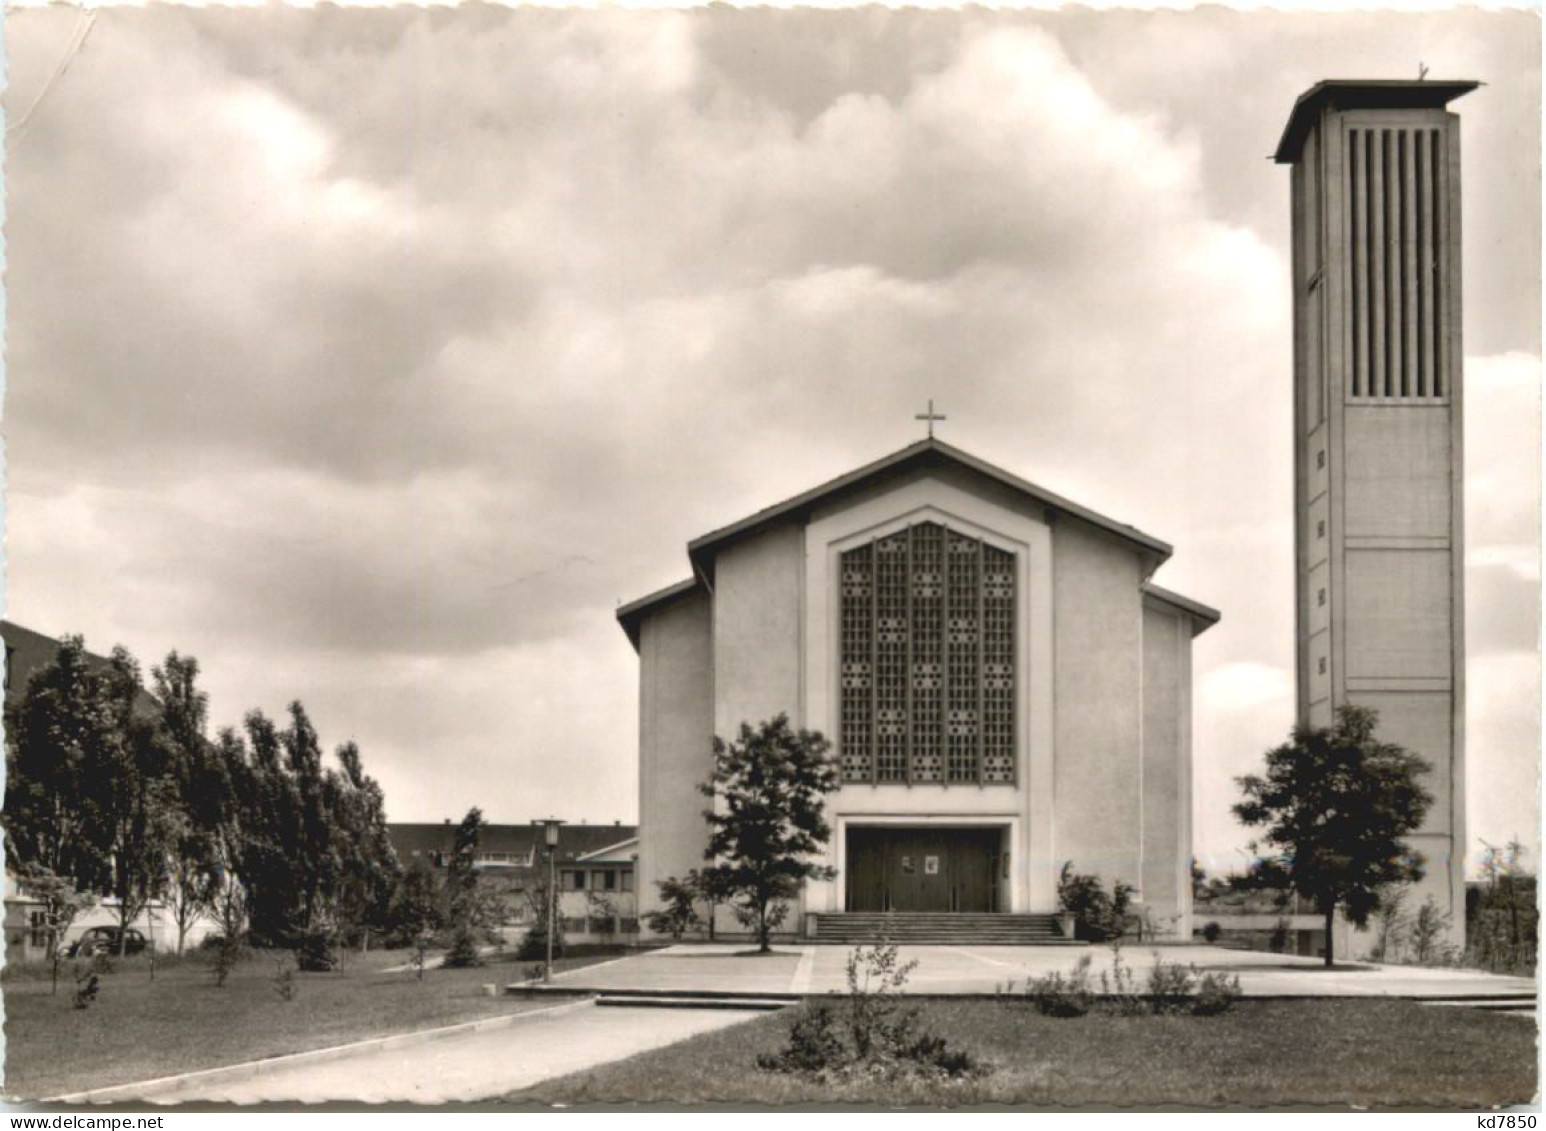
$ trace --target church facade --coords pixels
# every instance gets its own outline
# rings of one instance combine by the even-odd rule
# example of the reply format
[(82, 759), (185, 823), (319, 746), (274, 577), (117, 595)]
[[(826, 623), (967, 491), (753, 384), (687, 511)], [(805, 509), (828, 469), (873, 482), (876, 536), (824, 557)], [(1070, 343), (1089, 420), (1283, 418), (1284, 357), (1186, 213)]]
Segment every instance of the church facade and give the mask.
[(650, 908), (658, 881), (702, 866), (707, 833), (699, 785), (710, 776), (713, 740), (780, 714), (829, 738), (843, 784), (826, 802), (832, 835), (824, 860), (836, 878), (807, 885), (784, 930), (814, 935), (818, 918), (865, 912), (996, 914), (1055, 912), (1061, 866), (1130, 884), (1161, 934), (1191, 937), (1191, 639), (1220, 619), (1217, 611), (1159, 587), (1150, 578), (1173, 552), (1164, 541), (1087, 509), (931, 437), (688, 544), (692, 578), (619, 608), (618, 617), (640, 657), (640, 905)]

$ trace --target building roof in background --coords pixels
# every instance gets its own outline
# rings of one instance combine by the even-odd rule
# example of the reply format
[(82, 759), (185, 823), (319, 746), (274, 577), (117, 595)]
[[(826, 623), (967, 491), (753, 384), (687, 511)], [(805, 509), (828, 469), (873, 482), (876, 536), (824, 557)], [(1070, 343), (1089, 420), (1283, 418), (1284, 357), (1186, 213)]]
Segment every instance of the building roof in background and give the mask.
[[(0, 620), (0, 635), (6, 647), (5, 700), (8, 705), (21, 700), (33, 675), (53, 661), (60, 647), (60, 638), (48, 636), (7, 620)], [(148, 691), (142, 690), (136, 706), (143, 712), (155, 712), (160, 704)], [(98, 667), (104, 667), (110, 662), (107, 657), (88, 651), (88, 661)], [(142, 677), (148, 677), (150, 669), (142, 667)]]
[(632, 836), (627, 839), (583, 855), (578, 859), (582, 862), (591, 863), (628, 863), (636, 857), (639, 843), (639, 836)]
[[(562, 863), (600, 852), (637, 837), (637, 825), (611, 824), (566, 824), (559, 828), (558, 862)], [(400, 859), (407, 863), (415, 851), (423, 855), (452, 852), (459, 822), (437, 823), (388, 823), (387, 829), (390, 840)], [(542, 847), (543, 829), (539, 824), (485, 824), (480, 834), (479, 853), (508, 853), (524, 857)]]

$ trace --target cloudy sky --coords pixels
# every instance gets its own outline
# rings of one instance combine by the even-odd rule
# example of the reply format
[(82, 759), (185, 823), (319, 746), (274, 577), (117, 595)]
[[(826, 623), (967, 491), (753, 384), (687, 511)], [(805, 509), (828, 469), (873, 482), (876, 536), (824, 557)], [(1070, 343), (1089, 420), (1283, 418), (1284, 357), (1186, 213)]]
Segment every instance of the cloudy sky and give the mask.
[(1240, 863), (1232, 781), (1284, 734), (1293, 716), (1288, 173), (1267, 160), (1295, 95), (1321, 77), (1478, 77), (1489, 85), (1464, 100), (1470, 834), (1535, 843), (1538, 741), (1539, 27), (1534, 14), (897, 13), (153, 10), (26, 11), (6, 17), (8, 616), (46, 633), (82, 632), (95, 650), (121, 641), (149, 664), (174, 647), (201, 659), (219, 723), (303, 699), (328, 742), (357, 739), (396, 819), (440, 820), (478, 803), (492, 820), (635, 818), (636, 659), (612, 617), (617, 603), (686, 576), (685, 541), (914, 440), (929, 396), (950, 416), (940, 436), (992, 462), (1175, 543), (1178, 553), (1157, 579), (1226, 612), (1196, 649), (1196, 847), (1217, 868)]

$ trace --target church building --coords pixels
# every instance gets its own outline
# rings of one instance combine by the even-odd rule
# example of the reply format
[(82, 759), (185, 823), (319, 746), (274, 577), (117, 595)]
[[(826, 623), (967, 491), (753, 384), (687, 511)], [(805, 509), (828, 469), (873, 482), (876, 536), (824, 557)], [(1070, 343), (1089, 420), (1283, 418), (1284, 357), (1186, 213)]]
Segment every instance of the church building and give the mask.
[(703, 866), (708, 831), (698, 786), (711, 775), (713, 740), (781, 714), (830, 739), (842, 786), (825, 803), (832, 836), (823, 859), (836, 878), (807, 884), (783, 928), (788, 934), (845, 940), (878, 912), (999, 941), (1025, 941), (1050, 928), (1061, 866), (1127, 883), (1161, 935), (1190, 938), (1192, 639), (1218, 621), (1218, 611), (1155, 585), (1151, 578), (1172, 553), (1170, 545), (930, 437), (687, 544), (691, 578), (626, 605), (617, 614), (640, 662), (640, 829), (638, 883), (641, 912), (658, 900), (656, 882)]

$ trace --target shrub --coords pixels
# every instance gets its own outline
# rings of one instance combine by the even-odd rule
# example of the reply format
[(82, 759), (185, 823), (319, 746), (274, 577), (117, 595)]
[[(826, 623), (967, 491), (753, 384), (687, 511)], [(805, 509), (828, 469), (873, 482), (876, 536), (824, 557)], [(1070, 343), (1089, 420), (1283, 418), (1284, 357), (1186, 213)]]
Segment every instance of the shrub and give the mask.
[(757, 1065), (765, 1070), (792, 1073), (817, 1074), (831, 1067), (843, 1064), (848, 1059), (847, 1050), (837, 1030), (837, 1022), (831, 1006), (823, 1004), (802, 1012), (793, 1022), (786, 1046), (777, 1054), (759, 1054)]
[(328, 972), (338, 968), (338, 956), (334, 934), (329, 928), (315, 928), (308, 931), (299, 938), (295, 950), (295, 963), (300, 970), (310, 972)]
[(77, 968), (75, 975), (75, 988), (72, 999), (74, 1009), (84, 1010), (94, 1003), (98, 995), (100, 987), (99, 975), (91, 968), (82, 971)]
[(271, 981), (276, 994), (284, 1001), (288, 1002), (294, 1000), (297, 991), (297, 987), (294, 977), (295, 968), (288, 956), (282, 955), (275, 959), (275, 972)]
[(1205, 941), (1211, 944), (1217, 942), (1222, 933), (1221, 925), (1215, 921), (1210, 921), (1203, 926), (1202, 934)]
[(1212, 1016), (1227, 1012), (1242, 995), (1238, 976), (1229, 976), (1219, 972), (1209, 972), (1201, 975), (1197, 982), (1191, 1005), (1191, 1012), (1198, 1016)]
[(477, 937), (470, 923), (462, 922), (454, 930), (451, 945), (443, 960), (443, 965), (449, 968), (465, 968), (482, 966), (484, 961), (479, 949)]
[(1072, 974), (1067, 976), (1054, 972), (1033, 980), (1027, 986), (1026, 995), (1038, 1012), (1046, 1016), (1065, 1018), (1083, 1016), (1089, 1012), (1093, 1001), (1089, 980), (1091, 957), (1086, 955), (1079, 959)]
[(872, 948), (851, 950), (846, 968), (848, 991), (840, 1006), (823, 1004), (805, 1009), (793, 1022), (787, 1043), (778, 1053), (758, 1056), (757, 1065), (764, 1070), (795, 1073), (827, 1079), (876, 1074), (889, 1077), (961, 1078), (983, 1073), (986, 1069), (964, 1050), (951, 1049), (944, 1038), (917, 1029), (918, 1011), (901, 1007), (897, 997), (916, 963), (898, 964), (897, 948), (884, 942)]
[(1145, 1003), (1139, 990), (1137, 978), (1131, 967), (1122, 960), (1121, 946), (1112, 947), (1112, 967), (1110, 972), (1102, 971), (1099, 976), (1103, 1005), (1120, 1014), (1131, 1015), (1143, 1012)]
[(1058, 892), (1060, 909), (1075, 918), (1076, 938), (1088, 941), (1108, 941), (1120, 938), (1127, 932), (1132, 886), (1117, 880), (1108, 894), (1098, 876), (1073, 872), (1071, 862), (1065, 862), (1059, 877)]
[(702, 920), (695, 909), (700, 895), (690, 875), (688, 881), (672, 877), (656, 882), (662, 904), (661, 908), (648, 912), (643, 919), (653, 933), (669, 935), (675, 940), (680, 940), (686, 932), (699, 929), (702, 925)]
[(1147, 982), (1147, 992), (1150, 1009), (1155, 1013), (1174, 1013), (1186, 1011), (1190, 1006), (1196, 981), (1195, 967), (1182, 967), (1179, 963), (1167, 963), (1156, 953), (1155, 961), (1149, 972)]

